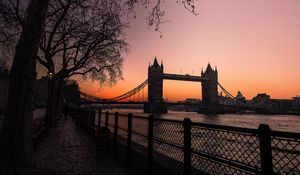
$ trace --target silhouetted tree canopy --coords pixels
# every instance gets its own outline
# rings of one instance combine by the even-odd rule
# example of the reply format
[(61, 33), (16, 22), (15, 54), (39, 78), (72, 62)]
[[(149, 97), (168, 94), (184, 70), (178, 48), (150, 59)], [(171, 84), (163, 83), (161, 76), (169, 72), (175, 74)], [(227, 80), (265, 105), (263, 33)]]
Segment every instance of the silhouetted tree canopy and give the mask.
[[(128, 51), (128, 45), (126, 41), (124, 29), (128, 27), (126, 19), (122, 16), (129, 13), (135, 17), (134, 9), (141, 8), (149, 9), (149, 14), (147, 20), (148, 26), (153, 26), (156, 31), (160, 32), (160, 27), (162, 23), (167, 22), (164, 18), (165, 12), (162, 8), (163, 0), (67, 0), (51, 0), (49, 6), (46, 25), (39, 52), (37, 59), (39, 63), (45, 67), (48, 71), (55, 72), (56, 78), (65, 78), (74, 75), (84, 75), (89, 78), (101, 80), (101, 82), (115, 82), (122, 74), (123, 55)], [(0, 50), (9, 50), (14, 47), (19, 36), (26, 17), (29, 0), (0, 0)], [(182, 0), (173, 2), (180, 4), (191, 13), (195, 14), (195, 0)]]
[(55, 71), (55, 78), (61, 79), (75, 75), (85, 75), (91, 78), (113, 83), (117, 78), (121, 76), (122, 71), (123, 55), (128, 49), (127, 43), (125, 42), (124, 31), (126, 24), (121, 21), (122, 9), (120, 3), (107, 0), (98, 1), (96, 0), (69, 0), (67, 1), (52, 1), (48, 14), (45, 31), (40, 47), (40, 53), (37, 60), (50, 71)]

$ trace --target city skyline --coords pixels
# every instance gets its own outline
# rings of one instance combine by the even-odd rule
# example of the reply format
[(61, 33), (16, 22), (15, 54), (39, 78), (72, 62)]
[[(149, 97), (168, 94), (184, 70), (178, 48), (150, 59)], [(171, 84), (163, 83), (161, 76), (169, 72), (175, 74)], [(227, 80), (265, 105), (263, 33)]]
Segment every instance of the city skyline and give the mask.
[[(201, 68), (205, 69), (209, 61), (213, 67), (217, 66), (219, 73), (219, 82), (235, 96), (239, 89), (249, 100), (258, 93), (268, 93), (273, 98), (290, 98), (300, 94), (300, 79), (299, 75), (300, 55), (300, 23), (299, 18), (300, 4), (297, 0), (281, 1), (261, 1), (242, 2), (233, 0), (225, 2), (211, 1), (198, 1), (196, 8), (197, 16), (192, 15), (174, 2), (166, 2), (164, 6), (166, 13), (165, 19), (172, 21), (161, 25), (162, 39), (160, 33), (148, 28), (145, 19), (147, 15), (146, 10), (136, 10), (136, 17), (130, 24), (131, 28), (127, 30), (127, 38), (132, 50), (125, 57), (123, 75), (124, 80), (118, 81), (116, 85), (109, 87), (105, 86), (101, 87), (98, 82), (88, 82), (80, 81), (80, 86), (83, 91), (102, 98), (109, 98), (127, 92), (142, 82), (147, 78), (147, 69), (149, 62), (153, 62), (155, 56), (164, 62), (166, 73), (200, 75)], [(201, 87), (199, 83), (171, 81), (164, 81), (164, 98), (171, 100), (182, 100), (186, 98), (201, 98)]]

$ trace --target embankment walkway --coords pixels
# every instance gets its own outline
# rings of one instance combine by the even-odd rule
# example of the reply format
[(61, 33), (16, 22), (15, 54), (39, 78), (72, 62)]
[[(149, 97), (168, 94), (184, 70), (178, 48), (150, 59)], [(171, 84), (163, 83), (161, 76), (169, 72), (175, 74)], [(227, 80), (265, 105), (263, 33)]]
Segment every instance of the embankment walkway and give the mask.
[(34, 152), (35, 164), (35, 175), (94, 175), (124, 175), (126, 174), (124, 170), (109, 154), (105, 154), (100, 156), (96, 159), (95, 147), (94, 143), (91, 139), (87, 137), (83, 130), (79, 130), (75, 128), (75, 125), (70, 116), (67, 120), (63, 118), (59, 120), (56, 126), (50, 130), (50, 132), (37, 148)]

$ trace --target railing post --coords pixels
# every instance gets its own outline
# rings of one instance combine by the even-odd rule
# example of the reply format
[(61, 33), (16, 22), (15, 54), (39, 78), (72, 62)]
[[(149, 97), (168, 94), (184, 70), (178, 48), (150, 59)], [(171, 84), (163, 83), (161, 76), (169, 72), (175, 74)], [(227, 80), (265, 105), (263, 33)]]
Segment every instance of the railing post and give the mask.
[(86, 117), (86, 109), (83, 109), (81, 112), (80, 121), (82, 124), (81, 125), (84, 130), (86, 129), (86, 128), (85, 124), (87, 123), (85, 123), (87, 115)]
[(152, 170), (153, 156), (153, 122), (154, 118), (153, 115), (149, 115), (148, 122), (148, 174), (150, 175), (152, 174)]
[(87, 128), (88, 134), (91, 134), (91, 128), (90, 130), (91, 121), (91, 117), (92, 113), (91, 115), (91, 109), (88, 109), (88, 113), (87, 124)]
[(91, 126), (93, 114), (93, 110), (91, 109), (89, 109), (89, 114), (88, 127), (90, 135), (91, 135)]
[(127, 163), (126, 161), (127, 167), (130, 167), (131, 161), (131, 149), (132, 133), (132, 113), (129, 113), (128, 116), (128, 123), (127, 138)]
[(86, 111), (87, 116), (86, 114), (85, 119), (85, 128), (88, 133), (89, 133), (89, 127), (90, 115), (90, 111), (88, 108)]
[(100, 107), (98, 110), (98, 128), (100, 128), (101, 124), (101, 119), (102, 109)]
[(272, 175), (273, 173), (272, 155), (271, 140), (271, 130), (269, 126), (269, 125), (264, 124), (260, 124), (258, 129), (258, 133), (260, 145), (260, 153), (261, 163), (262, 175)]
[(186, 175), (191, 175), (191, 143), (191, 120), (188, 118), (184, 118), (183, 122), (184, 136), (184, 167), (183, 174)]
[(108, 128), (108, 121), (109, 113), (110, 112), (106, 111), (105, 116), (105, 128)]
[(113, 146), (113, 151), (115, 156), (117, 156), (117, 144), (118, 130), (118, 115), (119, 117), (118, 112), (115, 113), (115, 118), (114, 131)]
[(78, 109), (76, 109), (74, 115), (75, 122), (76, 128), (79, 128), (80, 126), (80, 117), (81, 111)]
[(83, 109), (79, 110), (78, 120), (79, 126), (79, 127), (84, 129), (83, 116), (84, 118), (83, 114), (84, 115)]
[(96, 112), (93, 108), (91, 111), (91, 121), (90, 125), (91, 135), (94, 136), (95, 136), (95, 122)]

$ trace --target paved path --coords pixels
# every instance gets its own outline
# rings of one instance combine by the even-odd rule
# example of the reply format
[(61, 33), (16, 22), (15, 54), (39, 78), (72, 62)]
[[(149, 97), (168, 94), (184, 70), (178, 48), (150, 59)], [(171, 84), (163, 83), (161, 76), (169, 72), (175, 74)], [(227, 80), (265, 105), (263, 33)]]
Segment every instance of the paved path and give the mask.
[(96, 159), (95, 155), (95, 151), (94, 144), (87, 136), (82, 130), (75, 129), (75, 123), (72, 122), (71, 119), (66, 120), (62, 117), (55, 128), (51, 129), (50, 133), (42, 142), (37, 148), (34, 152), (35, 164), (36, 164), (35, 171), (35, 175), (68, 175), (66, 174), (75, 175), (125, 175), (123, 169), (113, 160), (109, 154), (101, 156), (102, 157)]

